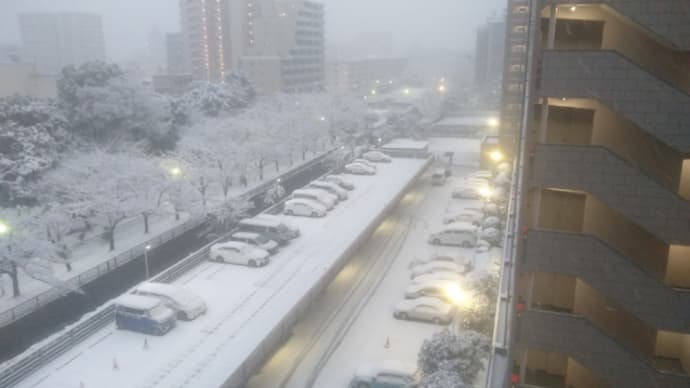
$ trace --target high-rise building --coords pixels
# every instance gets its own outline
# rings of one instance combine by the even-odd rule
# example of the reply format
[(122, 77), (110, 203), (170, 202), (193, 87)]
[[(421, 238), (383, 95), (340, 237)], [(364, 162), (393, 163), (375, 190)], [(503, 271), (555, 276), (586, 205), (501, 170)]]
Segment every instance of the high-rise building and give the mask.
[(499, 86), (503, 75), (504, 54), (505, 48), (505, 37), (506, 26), (504, 21), (489, 21), (478, 29), (476, 42), (475, 57), (474, 82), (477, 87), (484, 87)]
[(515, 212), (507, 229), (512, 232), (503, 268), (498, 316), (488, 386), (593, 387), (690, 387), (690, 138), (690, 3), (686, 0), (601, 0), (597, 2), (564, 0), (509, 0), (501, 143), (504, 153), (516, 157), (516, 184), (512, 202)]
[(228, 63), (230, 56), (230, 50), (228, 0), (180, 0), (181, 23), (185, 57), (185, 68), (191, 72), (196, 79), (217, 82), (223, 80), (229, 68)]
[(19, 16), (20, 31), (23, 48), (23, 61), (34, 63), (37, 73), (51, 75), (58, 74), (66, 65), (78, 65), (84, 62), (97, 60), (105, 61), (105, 48), (102, 21), (99, 15), (80, 13), (26, 13)]
[(186, 66), (185, 51), (185, 46), (183, 36), (181, 33), (170, 33), (165, 36), (166, 52), (167, 74), (171, 75), (174, 74), (181, 74), (188, 73), (189, 71)]

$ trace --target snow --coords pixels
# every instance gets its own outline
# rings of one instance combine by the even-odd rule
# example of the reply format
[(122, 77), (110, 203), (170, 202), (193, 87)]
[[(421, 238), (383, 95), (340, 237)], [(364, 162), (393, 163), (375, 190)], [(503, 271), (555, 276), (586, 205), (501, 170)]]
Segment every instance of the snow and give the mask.
[(488, 120), (495, 116), (487, 115), (485, 116), (470, 116), (448, 117), (435, 123), (434, 122), (434, 126), (463, 126), (480, 127), (484, 127), (488, 125)]
[(417, 140), (406, 138), (396, 138), (387, 143), (381, 147), (383, 150), (390, 149), (398, 149), (413, 150), (422, 151), (426, 150), (429, 145), (429, 142), (424, 140)]
[(130, 294), (126, 294), (119, 297), (116, 303), (125, 307), (140, 310), (148, 310), (153, 308), (162, 303), (157, 299), (150, 297)]
[[(236, 369), (301, 298), (334, 263), (372, 220), (424, 164), (423, 160), (395, 159), (393, 163), (379, 166), (379, 174), (370, 177), (356, 176), (349, 177), (356, 186), (349, 199), (341, 203), (326, 218), (316, 219), (279, 216), (300, 227), (302, 236), (274, 256), (271, 264), (263, 268), (252, 268), (206, 262), (195, 268), (176, 282), (203, 298), (208, 306), (208, 313), (191, 322), (180, 322), (173, 331), (162, 337), (148, 338), (144, 347), (144, 336), (138, 333), (116, 330), (112, 324), (97, 332), (82, 344), (62, 355), (21, 383), (19, 387), (78, 387), (82, 383), (87, 387), (181, 387), (220, 386), (232, 371)], [(119, 368), (112, 368), (115, 361)]]

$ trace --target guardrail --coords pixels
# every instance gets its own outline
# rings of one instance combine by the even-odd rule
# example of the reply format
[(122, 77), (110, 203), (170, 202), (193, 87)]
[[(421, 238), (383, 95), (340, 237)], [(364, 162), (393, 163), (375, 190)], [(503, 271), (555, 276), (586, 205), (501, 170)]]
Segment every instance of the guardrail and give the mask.
[[(17, 384), (34, 372), (81, 342), (94, 332), (113, 322), (114, 318), (114, 304), (110, 302), (86, 319), (79, 322), (61, 333), (53, 339), (49, 340), (32, 350), (28, 351), (14, 359), (0, 365), (0, 387), (10, 387)], [(202, 247), (179, 262), (152, 278), (152, 281), (169, 283), (179, 278), (192, 268), (204, 261), (211, 246), (217, 242), (229, 237), (236, 230), (232, 230)], [(286, 179), (294, 176), (321, 163), (330, 156), (332, 152), (327, 152), (306, 163), (285, 172), (280, 178)], [(239, 197), (249, 199), (264, 192), (273, 185), (274, 180), (269, 180), (244, 193)], [(172, 239), (172, 234), (164, 234), (158, 237), (162, 241), (159, 245)], [(132, 251), (138, 249), (141, 256), (147, 243), (136, 246)], [(198, 219), (195, 227), (205, 222), (204, 217)], [(137, 257), (128, 257), (128, 262)], [(53, 301), (62, 295), (58, 293)], [(119, 267), (125, 263), (119, 262)], [(95, 274), (99, 273), (97, 269)]]

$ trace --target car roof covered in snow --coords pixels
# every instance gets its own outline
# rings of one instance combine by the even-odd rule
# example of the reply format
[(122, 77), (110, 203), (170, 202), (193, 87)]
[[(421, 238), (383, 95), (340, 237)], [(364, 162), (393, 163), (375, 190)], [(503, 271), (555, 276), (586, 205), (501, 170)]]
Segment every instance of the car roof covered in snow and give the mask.
[(130, 294), (126, 294), (116, 299), (116, 304), (124, 307), (129, 308), (140, 310), (149, 310), (155, 307), (161, 303), (161, 301), (155, 298), (146, 296)]

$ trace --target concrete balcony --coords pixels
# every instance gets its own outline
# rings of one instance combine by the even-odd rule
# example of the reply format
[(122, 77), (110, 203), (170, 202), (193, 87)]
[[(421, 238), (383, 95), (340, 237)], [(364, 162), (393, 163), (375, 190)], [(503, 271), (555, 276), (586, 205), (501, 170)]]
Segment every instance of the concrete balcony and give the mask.
[(581, 0), (577, 1), (567, 0), (548, 0), (543, 3), (553, 3), (569, 7), (573, 5), (586, 4), (604, 4), (632, 21), (675, 48), (682, 51), (690, 51), (690, 25), (688, 21), (690, 17), (690, 5), (687, 0)]
[(536, 148), (532, 166), (532, 184), (546, 188), (573, 190), (588, 192), (610, 208), (660, 240), (668, 244), (690, 245), (690, 203), (675, 192), (669, 189), (631, 163), (602, 146), (539, 144)]
[(545, 272), (571, 275), (581, 279), (655, 329), (679, 332), (690, 332), (690, 290), (672, 288), (665, 284), (649, 272), (597, 237), (579, 233), (533, 229), (529, 231), (526, 245), (524, 269), (531, 272)]
[(627, 348), (592, 324), (582, 316), (544, 311), (531, 310), (522, 313), (518, 321), (518, 342), (524, 346), (545, 351), (562, 353), (569, 356), (601, 378), (606, 379), (612, 386), (631, 388), (666, 387), (690, 387), (690, 376), (657, 370), (648, 360)]
[(637, 125), (641, 129), (682, 153), (690, 153), (690, 95), (683, 90), (647, 71), (615, 51), (601, 50), (545, 50), (542, 58), (541, 83), (538, 89), (539, 95), (545, 97), (595, 99)]

